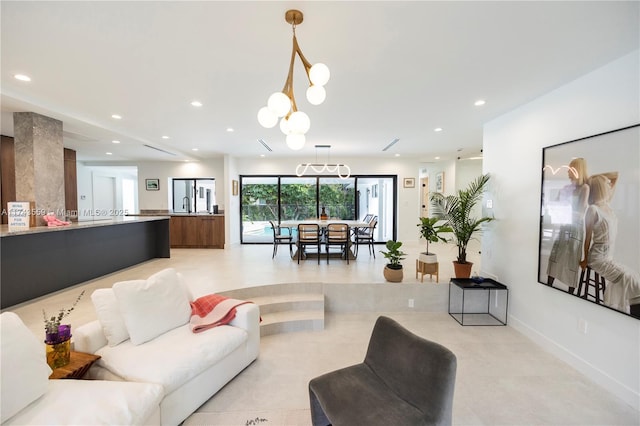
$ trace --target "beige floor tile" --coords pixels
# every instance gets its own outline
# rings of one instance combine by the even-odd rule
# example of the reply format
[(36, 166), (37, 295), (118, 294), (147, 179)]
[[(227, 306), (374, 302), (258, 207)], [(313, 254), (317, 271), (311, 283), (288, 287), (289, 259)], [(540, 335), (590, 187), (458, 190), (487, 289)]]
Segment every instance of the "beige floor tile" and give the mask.
[[(362, 361), (375, 320), (379, 314), (389, 315), (415, 333), (449, 347), (458, 357), (458, 366), (454, 406), (454, 425), (640, 425), (640, 413), (590, 381), (570, 366), (554, 357), (510, 327), (462, 327), (446, 313), (446, 305), (438, 312), (362, 312), (330, 313), (326, 315), (324, 332), (299, 332), (262, 337), (260, 357), (186, 420), (184, 425), (310, 425), (307, 382), (319, 374)], [(291, 261), (284, 250), (271, 260), (271, 246), (247, 245), (220, 250), (180, 249), (171, 251), (171, 259), (156, 259), (9, 309), (17, 313), (38, 337), (43, 333), (42, 308), (51, 313), (71, 305), (81, 290), (86, 290), (86, 294), (68, 319), (74, 327), (95, 319), (90, 294), (96, 288), (110, 287), (117, 281), (145, 278), (166, 267), (174, 267), (184, 275), (195, 296), (220, 291), (271, 284), (309, 282), (402, 285), (385, 283), (382, 274), (385, 260), (378, 252), (375, 260), (365, 252), (347, 266), (345, 262), (320, 263)], [(446, 286), (453, 271), (451, 263), (456, 246), (436, 244), (430, 246), (440, 257), (440, 284), (426, 282), (422, 285)], [(405, 263), (404, 283), (420, 283), (415, 278), (415, 259), (424, 246), (407, 244), (404, 248), (409, 254)], [(469, 253), (477, 271), (481, 271), (477, 247), (471, 246)]]

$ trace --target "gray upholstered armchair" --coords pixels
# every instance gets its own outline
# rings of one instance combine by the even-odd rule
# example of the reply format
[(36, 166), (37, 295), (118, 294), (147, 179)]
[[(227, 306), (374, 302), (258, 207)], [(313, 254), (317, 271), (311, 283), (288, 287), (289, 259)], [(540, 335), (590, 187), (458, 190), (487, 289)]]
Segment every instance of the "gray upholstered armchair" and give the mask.
[(450, 425), (452, 421), (452, 407), (457, 363), (455, 355), (447, 348), (411, 333), (395, 321), (387, 317), (380, 316), (374, 327), (364, 362), (319, 376), (310, 381), (309, 388), (312, 421), (314, 426), (371, 425)]

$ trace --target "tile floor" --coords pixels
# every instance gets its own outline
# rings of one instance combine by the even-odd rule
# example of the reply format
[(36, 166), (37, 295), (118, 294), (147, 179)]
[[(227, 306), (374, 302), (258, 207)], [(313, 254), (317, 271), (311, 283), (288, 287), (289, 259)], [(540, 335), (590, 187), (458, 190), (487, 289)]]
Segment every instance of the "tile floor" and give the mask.
[[(416, 333), (449, 347), (458, 356), (458, 370), (454, 403), (454, 425), (640, 425), (640, 413), (593, 383), (570, 366), (546, 352), (511, 327), (462, 327), (445, 312), (390, 313), (354, 312), (350, 313), (327, 313), (324, 331), (281, 334), (262, 338), (260, 356), (256, 361), (185, 421), (185, 425), (309, 425), (307, 381), (321, 373), (362, 361), (375, 319), (385, 313)], [(83, 288), (86, 294), (68, 319), (76, 327), (95, 318), (89, 295), (95, 288), (108, 287), (120, 280), (144, 278), (166, 267), (174, 267), (184, 274), (196, 295), (237, 288), (280, 283), (305, 282), (385, 283), (381, 273), (385, 262), (380, 253), (375, 260), (365, 252), (349, 265), (344, 262), (303, 262), (299, 265), (289, 259), (285, 249), (271, 260), (271, 245), (233, 246), (225, 250), (205, 250), (173, 249), (170, 259), (156, 259), (8, 309), (17, 313), (37, 336), (42, 334), (42, 309), (52, 312), (70, 305)], [(452, 274), (451, 260), (455, 254), (454, 245), (434, 245), (440, 258), (441, 272), (440, 285), (444, 285)], [(408, 254), (405, 264), (405, 282), (415, 282), (413, 262), (423, 247), (407, 245), (404, 249)], [(476, 249), (471, 258), (481, 272)], [(425, 285), (437, 285), (426, 278)]]

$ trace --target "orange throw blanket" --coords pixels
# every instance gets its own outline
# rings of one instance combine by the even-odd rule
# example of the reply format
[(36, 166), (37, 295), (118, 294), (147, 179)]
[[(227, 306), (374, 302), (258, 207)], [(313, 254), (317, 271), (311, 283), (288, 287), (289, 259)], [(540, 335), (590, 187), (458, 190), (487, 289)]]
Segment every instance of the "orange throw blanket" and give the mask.
[(252, 302), (234, 299), (215, 294), (209, 294), (201, 297), (190, 303), (192, 311), (190, 322), (191, 329), (193, 333), (198, 333), (214, 327), (227, 324), (235, 318), (236, 314), (236, 307), (243, 304)]

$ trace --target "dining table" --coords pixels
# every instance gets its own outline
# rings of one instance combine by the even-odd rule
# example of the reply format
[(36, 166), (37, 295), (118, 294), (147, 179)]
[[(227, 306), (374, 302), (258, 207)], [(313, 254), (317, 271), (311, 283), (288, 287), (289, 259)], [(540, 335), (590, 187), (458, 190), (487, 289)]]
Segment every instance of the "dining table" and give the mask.
[[(360, 229), (370, 227), (370, 223), (359, 220), (328, 219), (324, 220), (320, 219), (305, 219), (303, 220), (286, 220), (281, 222), (279, 226), (283, 228), (297, 229), (299, 224), (317, 224), (323, 232), (326, 229), (328, 225), (334, 223), (347, 224), (350, 230), (354, 230), (356, 232)], [(350, 242), (347, 252), (350, 260), (357, 258), (353, 250), (354, 244)], [(297, 259), (297, 251), (299, 248), (296, 241), (295, 248), (291, 257), (293, 259)]]

